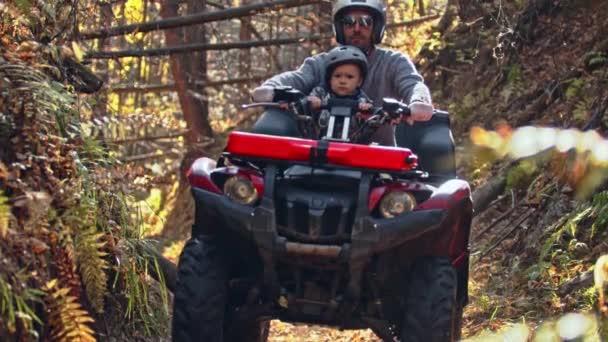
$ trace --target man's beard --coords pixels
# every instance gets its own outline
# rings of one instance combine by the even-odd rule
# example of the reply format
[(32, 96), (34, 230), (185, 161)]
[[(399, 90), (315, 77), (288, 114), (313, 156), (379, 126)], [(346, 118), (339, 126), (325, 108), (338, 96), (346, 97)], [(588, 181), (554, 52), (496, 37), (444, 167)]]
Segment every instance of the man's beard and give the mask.
[[(361, 35), (353, 35), (347, 40), (347, 44), (355, 46), (367, 53), (371, 50), (373, 46), (370, 41), (363, 36)], [(355, 38), (356, 40), (357, 38), (358, 42), (359, 43), (354, 43)]]

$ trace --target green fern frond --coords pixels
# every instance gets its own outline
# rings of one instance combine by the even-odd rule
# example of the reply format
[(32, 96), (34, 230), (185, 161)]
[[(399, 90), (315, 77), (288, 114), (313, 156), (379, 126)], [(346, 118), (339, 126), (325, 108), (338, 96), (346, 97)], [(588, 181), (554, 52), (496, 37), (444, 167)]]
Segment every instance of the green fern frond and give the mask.
[(579, 96), (581, 90), (585, 84), (587, 82), (582, 78), (577, 78), (575, 79), (571, 79), (570, 83), (566, 89), (565, 94), (565, 96), (567, 100), (571, 100)]
[(591, 237), (593, 238), (597, 232), (601, 231), (605, 231), (608, 227), (608, 191), (604, 191), (595, 195), (592, 200), (592, 205), (594, 214), (596, 217), (591, 227)]
[(80, 271), (86, 294), (94, 310), (98, 313), (103, 312), (104, 306), (104, 298), (107, 292), (107, 277), (106, 272), (108, 264), (105, 258), (108, 254), (103, 251), (105, 247), (104, 234), (96, 232), (95, 227), (76, 235), (76, 240), (75, 249)]
[(597, 52), (593, 52), (593, 53), (587, 55), (587, 67), (591, 69), (595, 69), (603, 66), (608, 64), (608, 57), (605, 53)]
[(541, 262), (547, 257), (555, 244), (560, 242), (564, 235), (568, 234), (574, 238), (578, 234), (579, 224), (583, 220), (588, 219), (592, 220), (590, 236), (592, 237), (600, 231), (605, 231), (608, 227), (608, 191), (604, 191), (595, 195), (591, 200), (580, 205), (571, 213), (566, 216), (555, 225), (550, 231), (556, 230), (545, 240), (539, 258)]
[(546, 239), (541, 249), (540, 258), (541, 263), (549, 253), (555, 244), (559, 243), (565, 234), (568, 233), (573, 237), (575, 237), (578, 229), (578, 224), (592, 213), (592, 208), (587, 204), (581, 206), (576, 210), (568, 215), (563, 219), (558, 222), (554, 228), (549, 230), (550, 231), (557, 229), (551, 236)]
[(70, 289), (59, 286), (56, 278), (46, 284), (45, 289), (47, 295), (45, 299), (48, 316), (48, 321), (51, 331), (51, 338), (55, 341), (63, 342), (74, 341), (92, 342), (96, 341), (93, 330), (86, 324), (94, 322), (87, 311), (82, 308), (76, 297), (69, 295)]
[[(65, 86), (60, 83), (50, 80), (43, 72), (30, 66), (16, 63), (5, 63), (0, 66), (0, 76), (8, 78), (15, 87), (8, 90), (15, 93), (11, 97), (20, 99), (23, 104), (23, 110), (26, 116), (35, 117), (42, 123), (53, 127), (65, 137), (79, 137), (81, 132), (78, 114), (74, 108), (75, 100), (75, 95), (67, 90)], [(17, 107), (21, 110), (20, 106)]]
[(583, 98), (576, 102), (573, 112), (573, 118), (580, 121), (584, 121), (588, 120), (591, 111), (593, 106), (593, 99), (589, 97), (583, 97)]

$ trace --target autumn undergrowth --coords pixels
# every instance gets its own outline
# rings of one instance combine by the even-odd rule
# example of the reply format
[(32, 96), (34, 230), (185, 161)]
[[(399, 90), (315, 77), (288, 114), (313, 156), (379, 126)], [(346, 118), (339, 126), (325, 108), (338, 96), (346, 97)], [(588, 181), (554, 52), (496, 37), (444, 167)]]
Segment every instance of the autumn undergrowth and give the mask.
[[(118, 163), (94, 137), (87, 136), (81, 125), (88, 120), (79, 109), (82, 104), (72, 87), (61, 82), (61, 70), (54, 67), (63, 57), (60, 46), (36, 44), (27, 25), (15, 29), (12, 41), (3, 36), (0, 42), (0, 110), (2, 114), (0, 138), (3, 146), (0, 150), (0, 299), (0, 340), (14, 339), (27, 340), (50, 339), (66, 342), (77, 336), (84, 341), (94, 340), (102, 332), (98, 323), (108, 309), (108, 300), (125, 304), (117, 310), (110, 308), (120, 317), (117, 322), (145, 327), (146, 335), (166, 336), (168, 301), (164, 286), (160, 292), (162, 305), (151, 305), (148, 277), (148, 265), (133, 244), (142, 239), (141, 224), (131, 214), (129, 195), (114, 180), (108, 167)], [(0, 7), (0, 23), (11, 19), (16, 20), (23, 15), (18, 8), (3, 3)], [(41, 16), (55, 13), (43, 10)]]

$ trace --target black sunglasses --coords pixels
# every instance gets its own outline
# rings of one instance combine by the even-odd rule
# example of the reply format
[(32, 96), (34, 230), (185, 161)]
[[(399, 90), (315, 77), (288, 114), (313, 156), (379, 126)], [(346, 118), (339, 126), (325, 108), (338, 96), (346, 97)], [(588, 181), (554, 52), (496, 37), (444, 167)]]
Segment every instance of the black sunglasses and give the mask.
[(342, 24), (346, 26), (354, 26), (358, 22), (359, 26), (364, 27), (371, 27), (373, 24), (373, 20), (372, 16), (366, 15), (355, 17), (357, 16), (355, 16), (349, 15), (345, 16), (341, 19)]

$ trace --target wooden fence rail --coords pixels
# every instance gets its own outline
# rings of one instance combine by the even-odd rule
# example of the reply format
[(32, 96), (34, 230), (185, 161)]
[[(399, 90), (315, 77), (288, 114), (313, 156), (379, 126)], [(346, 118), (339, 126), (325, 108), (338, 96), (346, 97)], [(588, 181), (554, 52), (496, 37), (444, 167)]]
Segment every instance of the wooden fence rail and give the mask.
[[(264, 47), (309, 42), (315, 42), (332, 39), (334, 37), (327, 35), (315, 35), (306, 37), (282, 38), (266, 40), (255, 40), (225, 43), (212, 44), (208, 43), (195, 43), (169, 47), (149, 49), (134, 49), (115, 51), (100, 51), (88, 53), (85, 57), (87, 59), (107, 59), (128, 57), (161, 56), (179, 53), (184, 53), (196, 51), (226, 50), (231, 49), (246, 49), (254, 47)], [(439, 18), (439, 15), (430, 15), (423, 17), (414, 19), (409, 21), (397, 22), (387, 24), (387, 28), (391, 29), (399, 27), (406, 27), (413, 26)]]
[[(122, 93), (146, 93), (168, 91), (174, 91), (176, 87), (175, 83), (170, 83), (166, 84), (125, 84), (112, 86), (107, 88), (108, 91), (119, 94)], [(206, 87), (218, 87), (223, 85), (240, 84), (254, 82), (258, 82), (269, 78), (274, 75), (260, 75), (215, 81), (201, 82), (194, 82), (192, 85)]]
[(79, 38), (84, 40), (109, 37), (139, 32), (146, 32), (200, 24), (210, 22), (251, 16), (259, 13), (319, 3), (324, 0), (277, 0), (275, 1), (269, 1), (243, 6), (208, 12), (201, 12), (193, 14), (180, 16), (140, 23), (104, 28), (98, 31), (86, 32), (79, 35)]
[(284, 45), (298, 43), (318, 41), (333, 38), (330, 36), (324, 36), (317, 35), (308, 37), (283, 38), (266, 40), (257, 40), (223, 43), (214, 44), (206, 43), (200, 43), (186, 44), (177, 46), (151, 49), (139, 49), (115, 51), (103, 51), (88, 53), (84, 59), (107, 59), (129, 57), (159, 56), (197, 51), (224, 50), (233, 49), (246, 49), (256, 47)]

